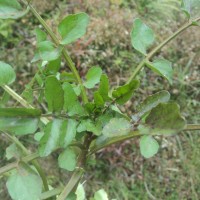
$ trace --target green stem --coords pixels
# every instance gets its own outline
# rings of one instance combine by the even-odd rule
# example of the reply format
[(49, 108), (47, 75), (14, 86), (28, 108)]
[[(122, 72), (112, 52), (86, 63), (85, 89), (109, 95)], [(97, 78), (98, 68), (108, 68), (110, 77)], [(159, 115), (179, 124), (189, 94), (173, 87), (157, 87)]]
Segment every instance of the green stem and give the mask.
[(75, 170), (75, 171), (72, 176), (68, 183), (62, 192), (57, 199), (58, 200), (65, 200), (66, 198), (71, 192), (80, 180), (83, 174), (84, 170), (82, 169), (79, 169)]
[[(11, 96), (23, 106), (26, 108), (33, 108), (31, 109), (35, 108), (24, 99), (13, 90), (12, 90), (9, 86), (5, 85), (1, 87)], [(49, 121), (47, 118), (43, 117), (41, 117), (40, 120), (46, 125)]]
[(160, 44), (155, 48), (148, 54), (147, 55), (139, 64), (134, 71), (128, 81), (129, 82), (133, 80), (137, 75), (143, 67), (147, 61), (148, 61), (159, 51), (167, 44), (177, 36), (181, 33), (188, 28), (193, 25), (194, 22), (198, 22), (200, 19), (200, 17), (199, 17), (195, 19), (194, 20), (189, 22), (185, 24), (169, 37)]
[[(76, 79), (78, 84), (81, 86), (81, 90), (83, 101), (85, 104), (88, 103), (88, 100), (85, 88), (84, 88), (82, 80), (72, 60), (69, 55), (65, 49), (63, 49), (62, 52), (64, 58), (66, 62)], [(44, 28), (46, 31), (50, 36), (55, 44), (58, 46), (60, 45), (60, 43), (58, 39), (54, 33), (51, 29), (46, 23), (43, 19), (38, 13), (32, 5), (28, 4), (30, 10)]]
[(186, 131), (191, 130), (200, 130), (200, 124), (188, 124), (184, 130)]
[(56, 188), (46, 192), (42, 193), (41, 198), (41, 200), (47, 199), (55, 196), (60, 194), (63, 189), (61, 186), (60, 188)]
[[(44, 187), (45, 191), (48, 191), (49, 190), (48, 183), (46, 177), (46, 176), (43, 170), (39, 164), (35, 159), (33, 162), (32, 160), (32, 163), (38, 172), (43, 182)], [(29, 152), (27, 148), (14, 136), (12, 136), (4, 132), (5, 135), (20, 148), (27, 157), (29, 154)]]
[[(1, 168), (0, 169), (0, 175), (1, 175), (15, 168), (17, 168), (18, 164), (18, 161), (11, 163)], [(39, 154), (37, 153), (33, 153), (35, 154), (30, 154), (26, 156), (21, 159), (23, 162), (27, 163), (34, 160), (35, 159), (39, 157)]]

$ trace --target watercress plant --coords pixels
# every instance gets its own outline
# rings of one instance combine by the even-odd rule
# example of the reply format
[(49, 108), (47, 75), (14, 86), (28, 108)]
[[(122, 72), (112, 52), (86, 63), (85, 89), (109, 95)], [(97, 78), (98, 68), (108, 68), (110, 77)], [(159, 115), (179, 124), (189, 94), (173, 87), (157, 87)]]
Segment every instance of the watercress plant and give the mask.
[[(31, 1), (19, 0), (0, 0), (0, 19), (16, 19), (23, 16), (30, 11), (42, 25), (42, 29), (36, 28), (37, 48), (34, 57), (31, 62), (37, 62), (38, 71), (20, 96), (8, 86), (16, 80), (16, 75), (12, 67), (4, 61), (0, 61), (0, 86), (21, 105), (21, 107), (5, 108), (0, 108), (0, 133), (5, 135), (12, 143), (5, 151), (7, 159), (15, 158), (16, 161), (0, 168), (0, 175), (9, 175), (6, 185), (11, 198), (15, 200), (24, 200), (55, 199), (59, 200), (74, 199), (86, 199), (83, 187), (80, 183), (89, 157), (96, 152), (112, 144), (133, 138), (140, 138), (140, 147), (141, 153), (146, 159), (153, 156), (159, 151), (159, 145), (155, 137), (160, 135), (165, 136), (174, 135), (185, 130), (200, 130), (200, 125), (188, 125), (181, 115), (179, 105), (170, 100), (170, 93), (166, 91), (160, 91), (148, 97), (135, 108), (136, 112), (131, 115), (121, 112), (119, 106), (129, 101), (140, 86), (139, 73), (143, 68), (147, 67), (173, 84), (173, 70), (172, 63), (165, 58), (158, 59), (154, 58), (157, 52), (182, 32), (191, 26), (199, 26), (200, 17), (195, 19), (191, 18), (192, 8), (194, 1), (182, 1), (183, 9), (188, 18), (188, 22), (179, 29), (172, 35), (150, 51), (148, 49), (154, 46), (155, 36), (153, 30), (140, 19), (134, 19), (130, 40), (133, 48), (143, 55), (143, 59), (137, 66), (127, 82), (123, 85), (117, 86), (113, 89), (109, 85), (109, 78), (99, 66), (90, 67), (85, 77), (81, 77), (75, 65), (67, 52), (67, 45), (74, 42), (86, 33), (89, 22), (89, 16), (85, 13), (78, 13), (69, 15), (60, 22), (57, 28), (57, 34), (55, 34), (32, 6)], [(58, 159), (58, 167), (74, 173), (65, 187), (49, 189), (48, 177), (36, 159), (49, 156), (56, 151), (60, 152)], [(20, 139), (27, 134), (33, 134), (38, 147), (34, 154), (21, 143)], [(108, 199), (106, 192), (102, 189), (94, 194), (93, 200), (104, 200)], [(47, 109), (41, 109), (33, 105), (35, 98), (42, 104), (47, 105)], [(60, 71), (61, 60), (64, 60), (70, 71)], [(36, 97), (33, 96), (33, 89), (37, 85), (39, 89)], [(87, 95), (92, 93), (92, 99)]]

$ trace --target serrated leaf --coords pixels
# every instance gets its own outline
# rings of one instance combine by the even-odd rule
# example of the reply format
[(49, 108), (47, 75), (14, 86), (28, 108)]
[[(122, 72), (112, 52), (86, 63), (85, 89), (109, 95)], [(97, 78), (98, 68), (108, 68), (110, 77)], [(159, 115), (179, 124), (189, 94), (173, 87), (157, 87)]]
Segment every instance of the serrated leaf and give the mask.
[(62, 47), (60, 47), (56, 48), (52, 42), (48, 41), (43, 41), (39, 43), (37, 47), (38, 52), (41, 59), (45, 61), (50, 61), (58, 59), (60, 57), (62, 49)]
[(67, 83), (65, 83), (63, 84), (64, 96), (64, 110), (69, 113), (67, 114), (70, 116), (78, 115), (82, 116), (86, 115), (86, 113), (84, 109), (81, 105), (79, 101), (78, 102), (78, 98), (71, 84)]
[(150, 62), (146, 63), (149, 68), (153, 70), (153, 71), (157, 73), (168, 80), (171, 85), (172, 83), (173, 74), (172, 63), (167, 60), (163, 59), (158, 59), (156, 60), (152, 63)]
[(75, 41), (81, 37), (86, 33), (86, 29), (88, 25), (89, 21), (89, 16), (85, 13), (80, 13), (76, 14), (69, 15), (65, 18), (63, 19), (59, 25), (58, 30), (62, 38), (61, 44), (66, 44), (64, 45), (71, 43)]
[(12, 133), (16, 135), (22, 135), (31, 134), (35, 132), (37, 130), (39, 121), (39, 117), (41, 114), (40, 110), (35, 109), (17, 108), (0, 108), (0, 130), (3, 131), (7, 131)]
[(102, 69), (99, 67), (94, 67), (90, 68), (86, 75), (86, 82), (84, 84), (85, 87), (89, 89), (94, 88), (95, 85), (100, 82), (100, 80), (102, 73)]
[(0, 18), (3, 19), (16, 19), (23, 16), (27, 11), (23, 11), (21, 6), (18, 2), (17, 0), (0, 0)]
[(132, 118), (135, 122), (139, 120), (139, 119), (150, 111), (160, 103), (164, 103), (169, 101), (170, 97), (170, 93), (167, 91), (161, 91), (159, 92), (158, 92), (154, 94), (149, 96), (140, 104), (139, 105), (136, 109), (137, 110), (136, 114), (132, 116)]
[(0, 62), (0, 86), (8, 84), (8, 85), (14, 82), (16, 78), (16, 75), (12, 67), (9, 65), (1, 61)]
[(139, 86), (139, 81), (137, 80), (133, 80), (129, 83), (119, 87), (112, 92), (112, 96), (115, 98), (117, 103), (121, 105), (125, 103), (132, 97), (134, 90), (136, 90)]
[(58, 112), (62, 110), (63, 109), (64, 101), (64, 92), (60, 83), (55, 76), (50, 76), (46, 78), (45, 87), (45, 97), (47, 101), (48, 105), (48, 110), (51, 111), (58, 111)]
[(24, 164), (20, 164), (17, 169), (17, 172), (13, 175), (10, 176), (6, 184), (9, 193), (13, 200), (39, 200), (42, 193), (42, 183), (41, 179), (34, 170), (33, 170), (28, 166)]
[(88, 119), (86, 120), (82, 120), (77, 128), (77, 132), (84, 132), (86, 131), (94, 133), (96, 135), (100, 135), (101, 133), (101, 128), (95, 124), (92, 120)]
[(159, 105), (152, 109), (150, 113), (147, 117), (143, 126), (140, 126), (140, 132), (145, 134), (158, 135), (168, 135), (175, 134), (179, 132), (184, 129), (186, 124), (185, 119), (181, 116), (180, 112), (180, 108), (178, 104), (173, 102), (171, 103), (160, 103)]
[(146, 55), (147, 49), (149, 47), (153, 44), (154, 40), (154, 34), (152, 30), (153, 29), (151, 29), (139, 19), (137, 19), (139, 18), (135, 19), (133, 24), (133, 28), (131, 32), (131, 42), (133, 47), (140, 52), (145, 55)]
[(104, 101), (106, 101), (110, 100), (109, 95), (108, 97), (109, 89), (109, 80), (106, 74), (102, 74), (100, 80), (99, 88), (98, 91), (101, 96), (102, 97)]
[(123, 118), (114, 118), (110, 120), (104, 127), (102, 131), (102, 134), (107, 137), (113, 137), (122, 136), (128, 134), (131, 130), (131, 123), (127, 120)]
[(146, 158), (148, 158), (152, 157), (158, 152), (159, 146), (158, 142), (151, 136), (147, 135), (143, 136), (142, 136), (140, 140), (140, 151), (142, 155)]
[(44, 135), (40, 141), (39, 153), (41, 157), (44, 157), (49, 155), (56, 149), (60, 146), (60, 138), (62, 127), (62, 123), (63, 121), (59, 119), (54, 119), (54, 120), (48, 123), (44, 130)]
[(76, 166), (77, 160), (77, 156), (73, 149), (72, 148), (68, 148), (64, 150), (65, 151), (61, 153), (58, 158), (58, 163), (60, 168), (70, 171), (74, 171), (74, 170)]
[(98, 190), (97, 192), (95, 192), (94, 196), (94, 200), (109, 200), (108, 197), (108, 196), (104, 189), (102, 189)]

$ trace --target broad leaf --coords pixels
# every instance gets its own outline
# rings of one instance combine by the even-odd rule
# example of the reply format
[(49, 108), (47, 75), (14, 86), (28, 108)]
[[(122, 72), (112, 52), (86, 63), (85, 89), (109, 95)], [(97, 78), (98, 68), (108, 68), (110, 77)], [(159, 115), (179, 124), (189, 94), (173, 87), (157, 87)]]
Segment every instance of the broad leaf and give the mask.
[(104, 101), (108, 101), (110, 99), (108, 95), (109, 91), (109, 80), (106, 74), (102, 74), (100, 80), (99, 88), (98, 91), (101, 96), (102, 97)]
[(45, 67), (45, 74), (50, 75), (56, 75), (56, 74), (59, 70), (61, 66), (61, 58), (60, 57), (55, 60), (49, 61), (47, 65)]
[(150, 113), (147, 117), (145, 121), (145, 124), (140, 126), (139, 128), (141, 133), (145, 134), (160, 135), (168, 135), (175, 134), (179, 132), (185, 128), (186, 123), (183, 117), (181, 116), (180, 111), (179, 105), (175, 103), (160, 103), (159, 105), (152, 109)]
[(50, 61), (58, 59), (60, 56), (62, 49), (61, 47), (57, 48), (56, 48), (52, 42), (48, 41), (43, 41), (39, 43), (37, 49), (38, 47), (39, 56), (40, 56), (42, 60), (46, 61)]
[(114, 118), (110, 120), (104, 127), (102, 131), (102, 134), (107, 137), (113, 137), (122, 136), (128, 134), (131, 130), (131, 125), (129, 121), (123, 118)]
[(140, 140), (140, 151), (142, 155), (146, 158), (149, 158), (153, 156), (158, 152), (159, 146), (158, 142), (151, 136), (147, 135), (143, 136), (142, 136)]
[(94, 92), (94, 102), (97, 107), (103, 107), (105, 103), (104, 100), (98, 91)]
[(37, 42), (38, 43), (45, 41), (47, 38), (47, 34), (39, 28), (36, 28), (35, 30)]
[(39, 153), (41, 157), (44, 157), (49, 155), (60, 146), (60, 138), (62, 127), (62, 123), (63, 121), (59, 119), (54, 119), (54, 120), (47, 124), (47, 125), (44, 130), (44, 135), (40, 141)]
[(131, 32), (131, 42), (133, 47), (140, 52), (146, 56), (147, 48), (153, 44), (154, 40), (154, 34), (152, 30), (139, 19), (138, 18), (134, 20), (133, 27), (133, 28)]
[(16, 135), (22, 135), (31, 134), (35, 132), (38, 129), (39, 117), (41, 114), (40, 110), (33, 109), (19, 108), (0, 108), (0, 130), (3, 131), (7, 131), (15, 134)]
[(83, 108), (78, 100), (78, 98), (71, 84), (67, 83), (65, 83), (63, 84), (64, 96), (64, 110), (67, 111), (69, 116), (80, 115), (82, 116), (86, 114), (84, 108)]
[(63, 19), (59, 25), (58, 30), (62, 38), (61, 44), (67, 44), (71, 43), (75, 41), (81, 37), (86, 33), (86, 29), (89, 22), (89, 16), (85, 13), (80, 13), (76, 14), (69, 15), (65, 18)]
[(74, 139), (76, 135), (76, 129), (77, 123), (75, 120), (71, 119), (67, 120), (55, 119), (54, 120), (47, 124), (47, 125), (44, 130), (44, 135), (40, 141), (40, 143), (39, 152), (41, 157), (48, 156), (52, 152), (58, 148), (61, 147), (67, 147)]
[(112, 95), (115, 99), (116, 97), (116, 102), (121, 105), (125, 103), (132, 97), (134, 90), (136, 90), (139, 86), (139, 81), (137, 80), (132, 80), (131, 82), (125, 85), (119, 87), (113, 91)]
[(21, 6), (18, 2), (17, 0), (0, 0), (0, 18), (3, 19), (16, 19), (23, 16), (27, 11), (23, 11)]
[(75, 193), (77, 197), (76, 200), (86, 200), (86, 196), (85, 191), (83, 185), (84, 184), (79, 183), (79, 184)]
[(99, 67), (94, 67), (90, 68), (86, 75), (86, 82), (84, 84), (85, 87), (89, 89), (94, 88), (95, 85), (100, 82), (100, 80), (102, 73), (102, 69)]
[(9, 193), (13, 200), (39, 200), (42, 193), (42, 183), (41, 179), (34, 170), (33, 170), (28, 166), (24, 164), (20, 164), (17, 169), (17, 172), (13, 175), (10, 176), (6, 184)]
[(48, 105), (49, 112), (50, 111), (58, 111), (58, 112), (62, 110), (63, 109), (64, 101), (64, 92), (60, 83), (57, 79), (57, 78), (53, 76), (50, 76), (46, 78), (45, 87), (45, 97), (47, 101)]
[(0, 117), (37, 117), (41, 116), (41, 111), (37, 109), (23, 108), (0, 108)]
[(77, 128), (77, 132), (84, 132), (86, 131), (91, 132), (98, 136), (99, 135), (101, 134), (101, 127), (97, 126), (92, 120), (88, 119), (86, 120), (82, 120)]
[(154, 94), (149, 96), (136, 108), (137, 112), (136, 114), (132, 116), (132, 119), (136, 122), (142, 117), (150, 111), (160, 103), (164, 103), (169, 101), (170, 97), (170, 95), (168, 91), (162, 91), (158, 92)]
[(0, 86), (13, 83), (15, 80), (16, 76), (14, 71), (12, 67), (9, 65), (1, 61), (0, 62)]
[(58, 158), (58, 163), (60, 168), (65, 169), (69, 171), (74, 171), (74, 170), (76, 166), (77, 160), (77, 156), (73, 149), (72, 148), (68, 148), (64, 150), (65, 151), (61, 153)]
[(76, 130), (77, 124), (78, 124), (76, 120), (71, 119), (63, 121), (62, 128), (62, 132), (60, 136), (60, 145), (65, 148), (66, 147), (73, 141), (76, 135)]
[(9, 160), (12, 158), (20, 159), (23, 154), (22, 150), (15, 144), (14, 143), (12, 144), (6, 148), (6, 159)]
[(158, 59), (156, 60), (152, 63), (150, 62), (146, 63), (148, 67), (154, 71), (155, 72), (162, 76), (168, 80), (171, 85), (172, 83), (173, 74), (172, 63), (167, 60), (163, 59)]
[(108, 196), (104, 189), (102, 189), (98, 190), (97, 192), (95, 192), (94, 196), (94, 200), (109, 200), (108, 197)]

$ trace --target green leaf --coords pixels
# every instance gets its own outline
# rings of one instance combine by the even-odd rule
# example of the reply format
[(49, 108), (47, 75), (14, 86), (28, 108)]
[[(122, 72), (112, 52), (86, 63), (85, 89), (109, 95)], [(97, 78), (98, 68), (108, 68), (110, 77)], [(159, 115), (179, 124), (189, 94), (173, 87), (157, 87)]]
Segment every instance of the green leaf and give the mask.
[(64, 101), (64, 92), (60, 83), (57, 79), (57, 78), (53, 76), (50, 76), (46, 78), (45, 87), (45, 97), (47, 101), (48, 105), (49, 112), (50, 111), (58, 111), (58, 112), (62, 110), (63, 109)]
[(116, 97), (116, 102), (121, 105), (125, 103), (132, 97), (134, 90), (136, 90), (139, 86), (139, 81), (137, 80), (132, 80), (131, 82), (125, 85), (119, 87), (113, 91), (112, 95), (115, 99)]
[(114, 118), (110, 120), (104, 127), (102, 131), (102, 134), (107, 137), (113, 137), (122, 136), (128, 134), (131, 130), (131, 123), (127, 120), (123, 118)]
[(67, 111), (69, 116), (79, 115), (82, 116), (86, 115), (84, 108), (83, 108), (78, 100), (78, 98), (71, 84), (70, 84), (66, 82), (66, 83), (63, 84), (64, 96), (64, 110)]
[[(183, 10), (186, 15), (188, 19), (193, 18), (195, 17), (196, 13), (198, 14), (200, 6), (200, 1), (198, 0), (182, 0), (181, 3), (182, 10)], [(196, 11), (198, 12), (195, 12)]]
[(34, 138), (37, 142), (41, 142), (40, 141), (44, 135), (44, 132), (37, 132), (36, 134), (35, 132)]
[(58, 163), (60, 168), (70, 171), (74, 171), (75, 168), (77, 163), (77, 156), (75, 152), (74, 152), (72, 148), (68, 148), (64, 150), (65, 151), (61, 153), (58, 158)]
[(59, 119), (54, 119), (54, 120), (48, 123), (44, 130), (44, 135), (40, 141), (39, 153), (41, 157), (44, 157), (49, 155), (60, 146), (60, 138), (62, 127), (63, 121)]
[(61, 45), (62, 44), (66, 44), (64, 45), (71, 43), (75, 41), (81, 37), (86, 33), (86, 29), (88, 25), (89, 21), (89, 16), (85, 13), (80, 13), (76, 14), (69, 15), (65, 18), (63, 19), (59, 25), (58, 30), (61, 35), (62, 39)]
[(14, 72), (13, 68), (9, 65), (1, 61), (0, 62), (0, 86), (7, 84), (10, 84), (14, 82), (16, 78), (15, 72)]
[(60, 75), (60, 79), (64, 82), (76, 82), (76, 78), (75, 78), (73, 73), (66, 72), (62, 72)]
[(3, 19), (16, 19), (23, 16), (27, 11), (23, 11), (21, 6), (18, 2), (17, 0), (0, 0), (0, 18)]
[(68, 120), (63, 121), (62, 128), (62, 132), (60, 138), (60, 145), (65, 148), (73, 141), (76, 135), (76, 130), (77, 124), (78, 124), (76, 120), (70, 119)]
[(105, 103), (102, 97), (98, 91), (94, 92), (94, 102), (97, 107), (103, 107)]
[(15, 117), (0, 117), (0, 130), (3, 131), (7, 131), (12, 133), (16, 135), (25, 135), (34, 133), (38, 128), (39, 119), (37, 118), (33, 118)]
[(101, 96), (102, 97), (104, 101), (106, 101), (110, 100), (109, 95), (108, 97), (109, 89), (109, 80), (106, 74), (102, 74), (100, 80), (99, 88), (98, 91)]
[(62, 49), (62, 47), (56, 48), (55, 47), (53, 43), (49, 41), (43, 41), (39, 43), (37, 49), (38, 47), (39, 56), (40, 56), (42, 60), (46, 61), (50, 61), (58, 59), (60, 57)]
[(169, 101), (170, 97), (170, 95), (168, 91), (162, 91), (158, 92), (154, 94), (149, 96), (136, 108), (137, 112), (136, 114), (132, 116), (132, 119), (136, 122), (142, 117), (150, 111), (160, 103), (164, 103)]
[(158, 59), (156, 60), (152, 63), (150, 62), (146, 63), (149, 68), (153, 70), (153, 71), (157, 73), (168, 80), (171, 85), (172, 83), (173, 74), (172, 63), (167, 60), (163, 59)]
[(54, 120), (48, 123), (44, 130), (44, 135), (40, 141), (40, 145), (39, 150), (40, 156), (43, 157), (48, 156), (52, 152), (58, 148), (61, 147), (65, 148), (66, 147), (73, 141), (76, 135), (76, 131), (77, 123), (75, 120), (71, 119), (67, 120), (55, 119)]
[(41, 116), (41, 111), (37, 109), (23, 108), (0, 108), (0, 117), (37, 117)]
[(35, 31), (37, 40), (37, 44), (38, 43), (45, 41), (47, 38), (47, 34), (39, 28), (36, 28)]
[(20, 159), (23, 154), (22, 150), (15, 144), (14, 143), (12, 144), (6, 148), (6, 156), (7, 160), (10, 160), (12, 158)]
[(147, 117), (143, 126), (140, 126), (140, 132), (144, 134), (161, 135), (168, 135), (175, 134), (179, 132), (184, 129), (186, 124), (185, 119), (181, 116), (180, 112), (180, 108), (178, 104), (174, 103), (160, 103), (159, 105), (152, 109), (150, 113)]
[(101, 134), (101, 129), (98, 125), (97, 127), (96, 125), (92, 120), (88, 119), (86, 120), (82, 120), (77, 128), (77, 132), (84, 132), (86, 131), (91, 132), (98, 136), (99, 135)]
[(142, 155), (146, 158), (149, 158), (153, 156), (158, 152), (159, 146), (158, 142), (151, 136), (147, 135), (143, 136), (142, 136), (140, 140), (140, 151)]
[(35, 171), (33, 170), (28, 166), (24, 164), (20, 164), (20, 166), (18, 166), (17, 171), (15, 174), (10, 176), (6, 184), (9, 193), (12, 198), (12, 199), (17, 200), (39, 200), (42, 193), (42, 183), (41, 178), (37, 175)]
[(75, 193), (77, 197), (76, 200), (86, 200), (86, 196), (85, 191), (83, 185), (84, 184), (80, 184), (80, 182)]
[(147, 48), (153, 44), (154, 40), (154, 34), (152, 30), (139, 19), (138, 18), (134, 20), (133, 27), (133, 28), (131, 32), (131, 42), (133, 47), (141, 53), (145, 55), (146, 55), (147, 49)]
[(61, 58), (60, 57), (55, 60), (49, 61), (46, 67), (45, 68), (45, 73), (48, 75), (57, 75), (55, 74), (59, 71), (61, 64)]
[(0, 108), (0, 130), (3, 131), (7, 131), (15, 134), (16, 135), (22, 135), (31, 134), (35, 132), (38, 129), (39, 117), (41, 114), (40, 110), (35, 109), (17, 108)]
[(108, 197), (108, 196), (104, 189), (102, 189), (98, 190), (97, 192), (95, 192), (94, 196), (94, 200), (109, 200)]
[(94, 88), (95, 85), (100, 82), (100, 80), (102, 73), (102, 69), (99, 67), (94, 67), (90, 68), (86, 75), (86, 82), (84, 84), (85, 87), (89, 89)]

